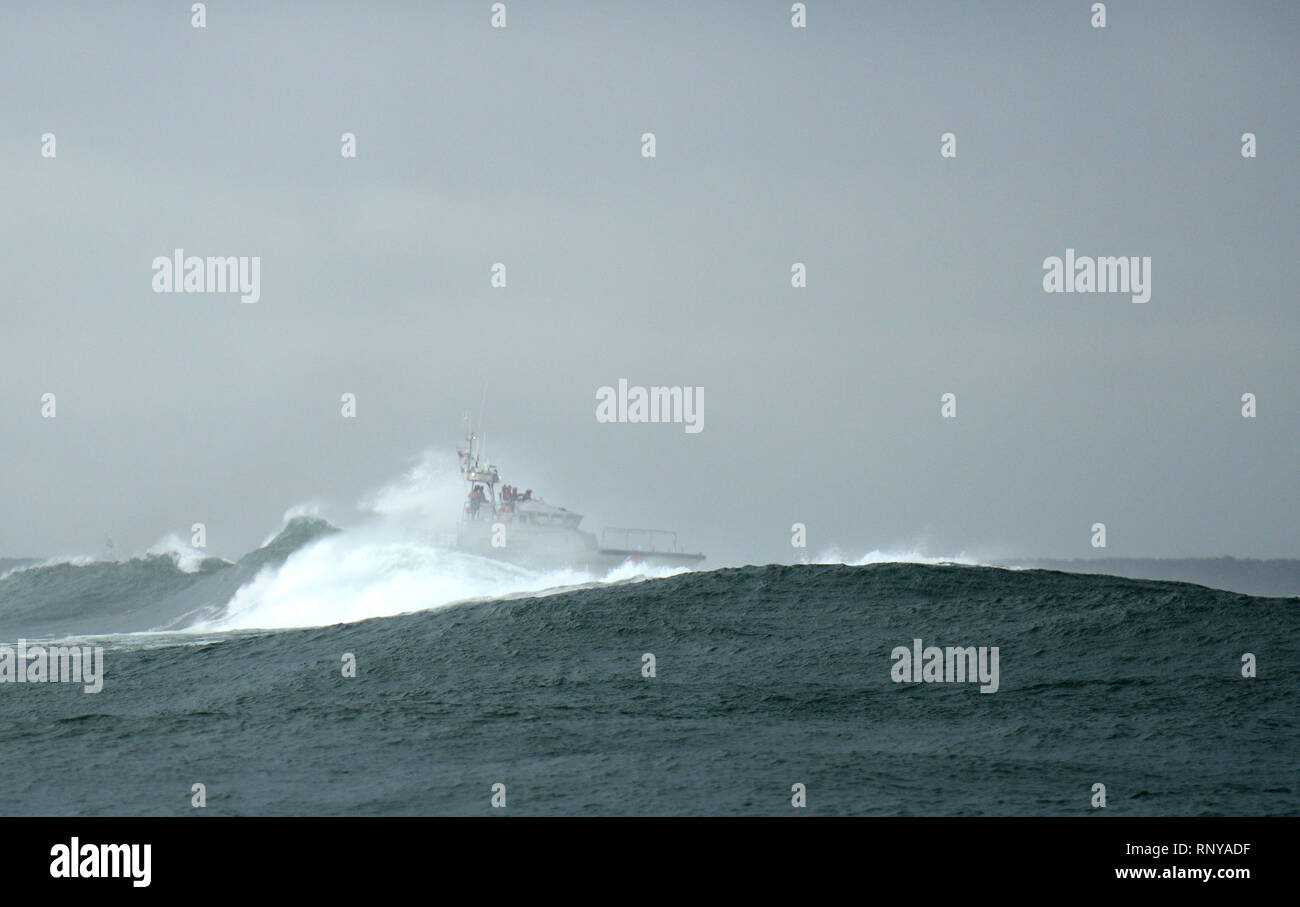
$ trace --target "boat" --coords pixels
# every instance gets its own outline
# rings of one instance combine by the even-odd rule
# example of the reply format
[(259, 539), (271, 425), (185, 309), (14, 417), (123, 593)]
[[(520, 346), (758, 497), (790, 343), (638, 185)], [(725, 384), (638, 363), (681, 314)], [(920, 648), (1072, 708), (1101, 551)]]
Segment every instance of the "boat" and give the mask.
[(595, 534), (581, 528), (582, 514), (547, 502), (528, 489), (521, 492), (516, 486), (504, 483), (496, 466), (486, 462), (480, 437), (473, 430), (471, 420), (466, 416), (465, 446), (457, 448), (460, 470), (469, 488), (456, 532), (456, 547), (464, 552), (536, 570), (571, 568), (601, 574), (624, 565), (646, 565), (654, 567), (693, 567), (705, 559), (705, 554), (681, 550), (674, 530), (614, 527), (604, 529), (598, 541)]

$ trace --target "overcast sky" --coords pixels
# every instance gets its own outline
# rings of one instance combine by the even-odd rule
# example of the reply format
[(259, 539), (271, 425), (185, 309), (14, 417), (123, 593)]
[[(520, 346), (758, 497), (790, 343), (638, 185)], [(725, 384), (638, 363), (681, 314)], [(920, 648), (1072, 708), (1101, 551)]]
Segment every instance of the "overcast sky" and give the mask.
[[(487, 432), (505, 477), (606, 525), (670, 526), (714, 563), (790, 561), (790, 524), (807, 524), (809, 551), (910, 550), (983, 556), (1300, 556), (1297, 196), (1300, 4), (1110, 3), (1106, 29), (1091, 28), (1089, 3), (809, 3), (807, 29), (791, 28), (790, 2), (576, 3), (507, 1), (507, 28), (492, 29), (488, 1), (458, 3), (208, 3), (207, 28), (192, 28), (189, 2), (6, 4), (0, 35), (0, 261), (0, 556), (98, 553), (107, 532), (127, 552), (204, 521), (212, 553), (234, 558), (275, 530), (286, 510), (309, 499), (348, 503), (399, 474), (424, 447), (452, 448), (487, 387)], [(704, 430), (596, 422), (596, 389), (618, 383), (704, 387)], [(199, 256), (260, 256), (262, 297), (153, 293), (151, 262), (180, 248)], [(1043, 292), (1044, 258), (1077, 254), (1151, 257), (1152, 298)], [(1107, 551), (1090, 547), (1092, 523), (1107, 524)], [(507, 288), (489, 286), (492, 263), (507, 264)], [(792, 263), (807, 264), (807, 288), (791, 288)], [(357, 418), (342, 418), (340, 395), (357, 394)], [(956, 394), (957, 418), (941, 417), (941, 394)], [(1256, 394), (1258, 417), (1242, 418), (1242, 393)], [(342, 133), (356, 134), (357, 158), (340, 155)], [(942, 133), (955, 133), (957, 157), (940, 156)], [(1242, 157), (1242, 133), (1257, 135), (1257, 158)], [(655, 133), (657, 157), (642, 157), (642, 133)], [(57, 418), (41, 417), (45, 393), (56, 394)], [(41, 156), (44, 133), (55, 133), (57, 157)]]

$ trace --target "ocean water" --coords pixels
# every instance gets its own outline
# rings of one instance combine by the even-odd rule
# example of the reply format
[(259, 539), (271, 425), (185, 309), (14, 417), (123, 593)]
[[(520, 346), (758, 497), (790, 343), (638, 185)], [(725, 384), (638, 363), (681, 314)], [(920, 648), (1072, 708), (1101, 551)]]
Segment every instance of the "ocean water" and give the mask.
[[(1178, 583), (960, 564), (890, 563), (753, 566), (671, 574), (537, 575), (400, 539), (337, 531), (319, 519), (296, 518), (271, 542), (235, 563), (161, 553), (128, 561), (32, 565), (0, 577), (0, 641), (75, 638), (104, 648), (104, 690), (88, 695), (76, 684), (0, 683), (0, 809), (11, 815), (407, 815), (1266, 815), (1299, 813), (1300, 599), (1254, 597)], [(927, 645), (999, 647), (998, 690), (981, 694), (978, 683), (895, 683), (890, 652), (918, 637)], [(1242, 654), (1256, 656), (1258, 677), (1242, 678)], [(1106, 809), (1091, 807), (1096, 783), (1106, 785)], [(805, 785), (807, 808), (790, 805), (795, 784)], [(206, 786), (206, 807), (190, 805), (195, 783)], [(505, 808), (490, 805), (496, 784), (505, 785)], [(355, 656), (356, 677), (343, 676), (345, 652)], [(654, 655), (655, 677), (643, 676), (644, 655)]]

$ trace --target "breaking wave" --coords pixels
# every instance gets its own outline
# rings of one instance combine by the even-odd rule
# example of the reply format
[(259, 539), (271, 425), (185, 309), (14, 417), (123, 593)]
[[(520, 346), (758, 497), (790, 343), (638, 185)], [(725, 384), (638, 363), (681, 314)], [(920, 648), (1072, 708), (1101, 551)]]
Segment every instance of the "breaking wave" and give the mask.
[(194, 632), (322, 626), (390, 616), (475, 600), (510, 598), (603, 583), (618, 583), (673, 575), (683, 570), (627, 564), (604, 575), (569, 569), (534, 571), (461, 552), (448, 545), (463, 494), (460, 473), (434, 464), (455, 459), (429, 450), (400, 479), (364, 497), (357, 507), (357, 524), (344, 532), (322, 517), (314, 505), (297, 506), (286, 514), (282, 528), (236, 562), (208, 556), (175, 535), (164, 537), (143, 556), (123, 561), (76, 558), (19, 567), (0, 577), (0, 639), (75, 635), (80, 636), (151, 632)]

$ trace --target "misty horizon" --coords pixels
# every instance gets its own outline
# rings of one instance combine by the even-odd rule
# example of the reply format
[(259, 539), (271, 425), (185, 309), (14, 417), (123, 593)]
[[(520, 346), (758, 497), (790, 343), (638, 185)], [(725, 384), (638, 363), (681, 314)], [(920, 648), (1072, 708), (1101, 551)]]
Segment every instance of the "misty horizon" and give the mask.
[[(970, 558), (1298, 557), (1296, 306), (1295, 116), (1294, 7), (1156, 3), (1112, 9), (1107, 29), (1089, 28), (1086, 6), (893, 8), (817, 3), (812, 27), (792, 30), (787, 7), (676, 4), (614, 12), (582, 3), (512, 8), (509, 29), (485, 28), (486, 6), (433, 10), (398, 2), (368, 9), (213, 6), (204, 30), (171, 6), (12, 9), (2, 37), (7, 261), (0, 401), (0, 557), (51, 557), (140, 553), (203, 522), (209, 554), (234, 560), (277, 531), (284, 514), (311, 502), (345, 528), (363, 496), (395, 480), (429, 448), (454, 459), (465, 413), (481, 413), (493, 458), (507, 480), (585, 515), (583, 525), (669, 528), (710, 567), (887, 552)], [(597, 420), (598, 390), (619, 384), (704, 388), (703, 429)], [(181, 266), (158, 292), (154, 262), (174, 254), (258, 260), (256, 293), (183, 290)], [(791, 547), (793, 524), (806, 525), (807, 549)], [(1243, 133), (1258, 137), (1257, 157), (1243, 157)], [(1106, 524), (1106, 548), (1093, 548), (1095, 523)], [(1095, 261), (1076, 282), (1075, 256)]]

